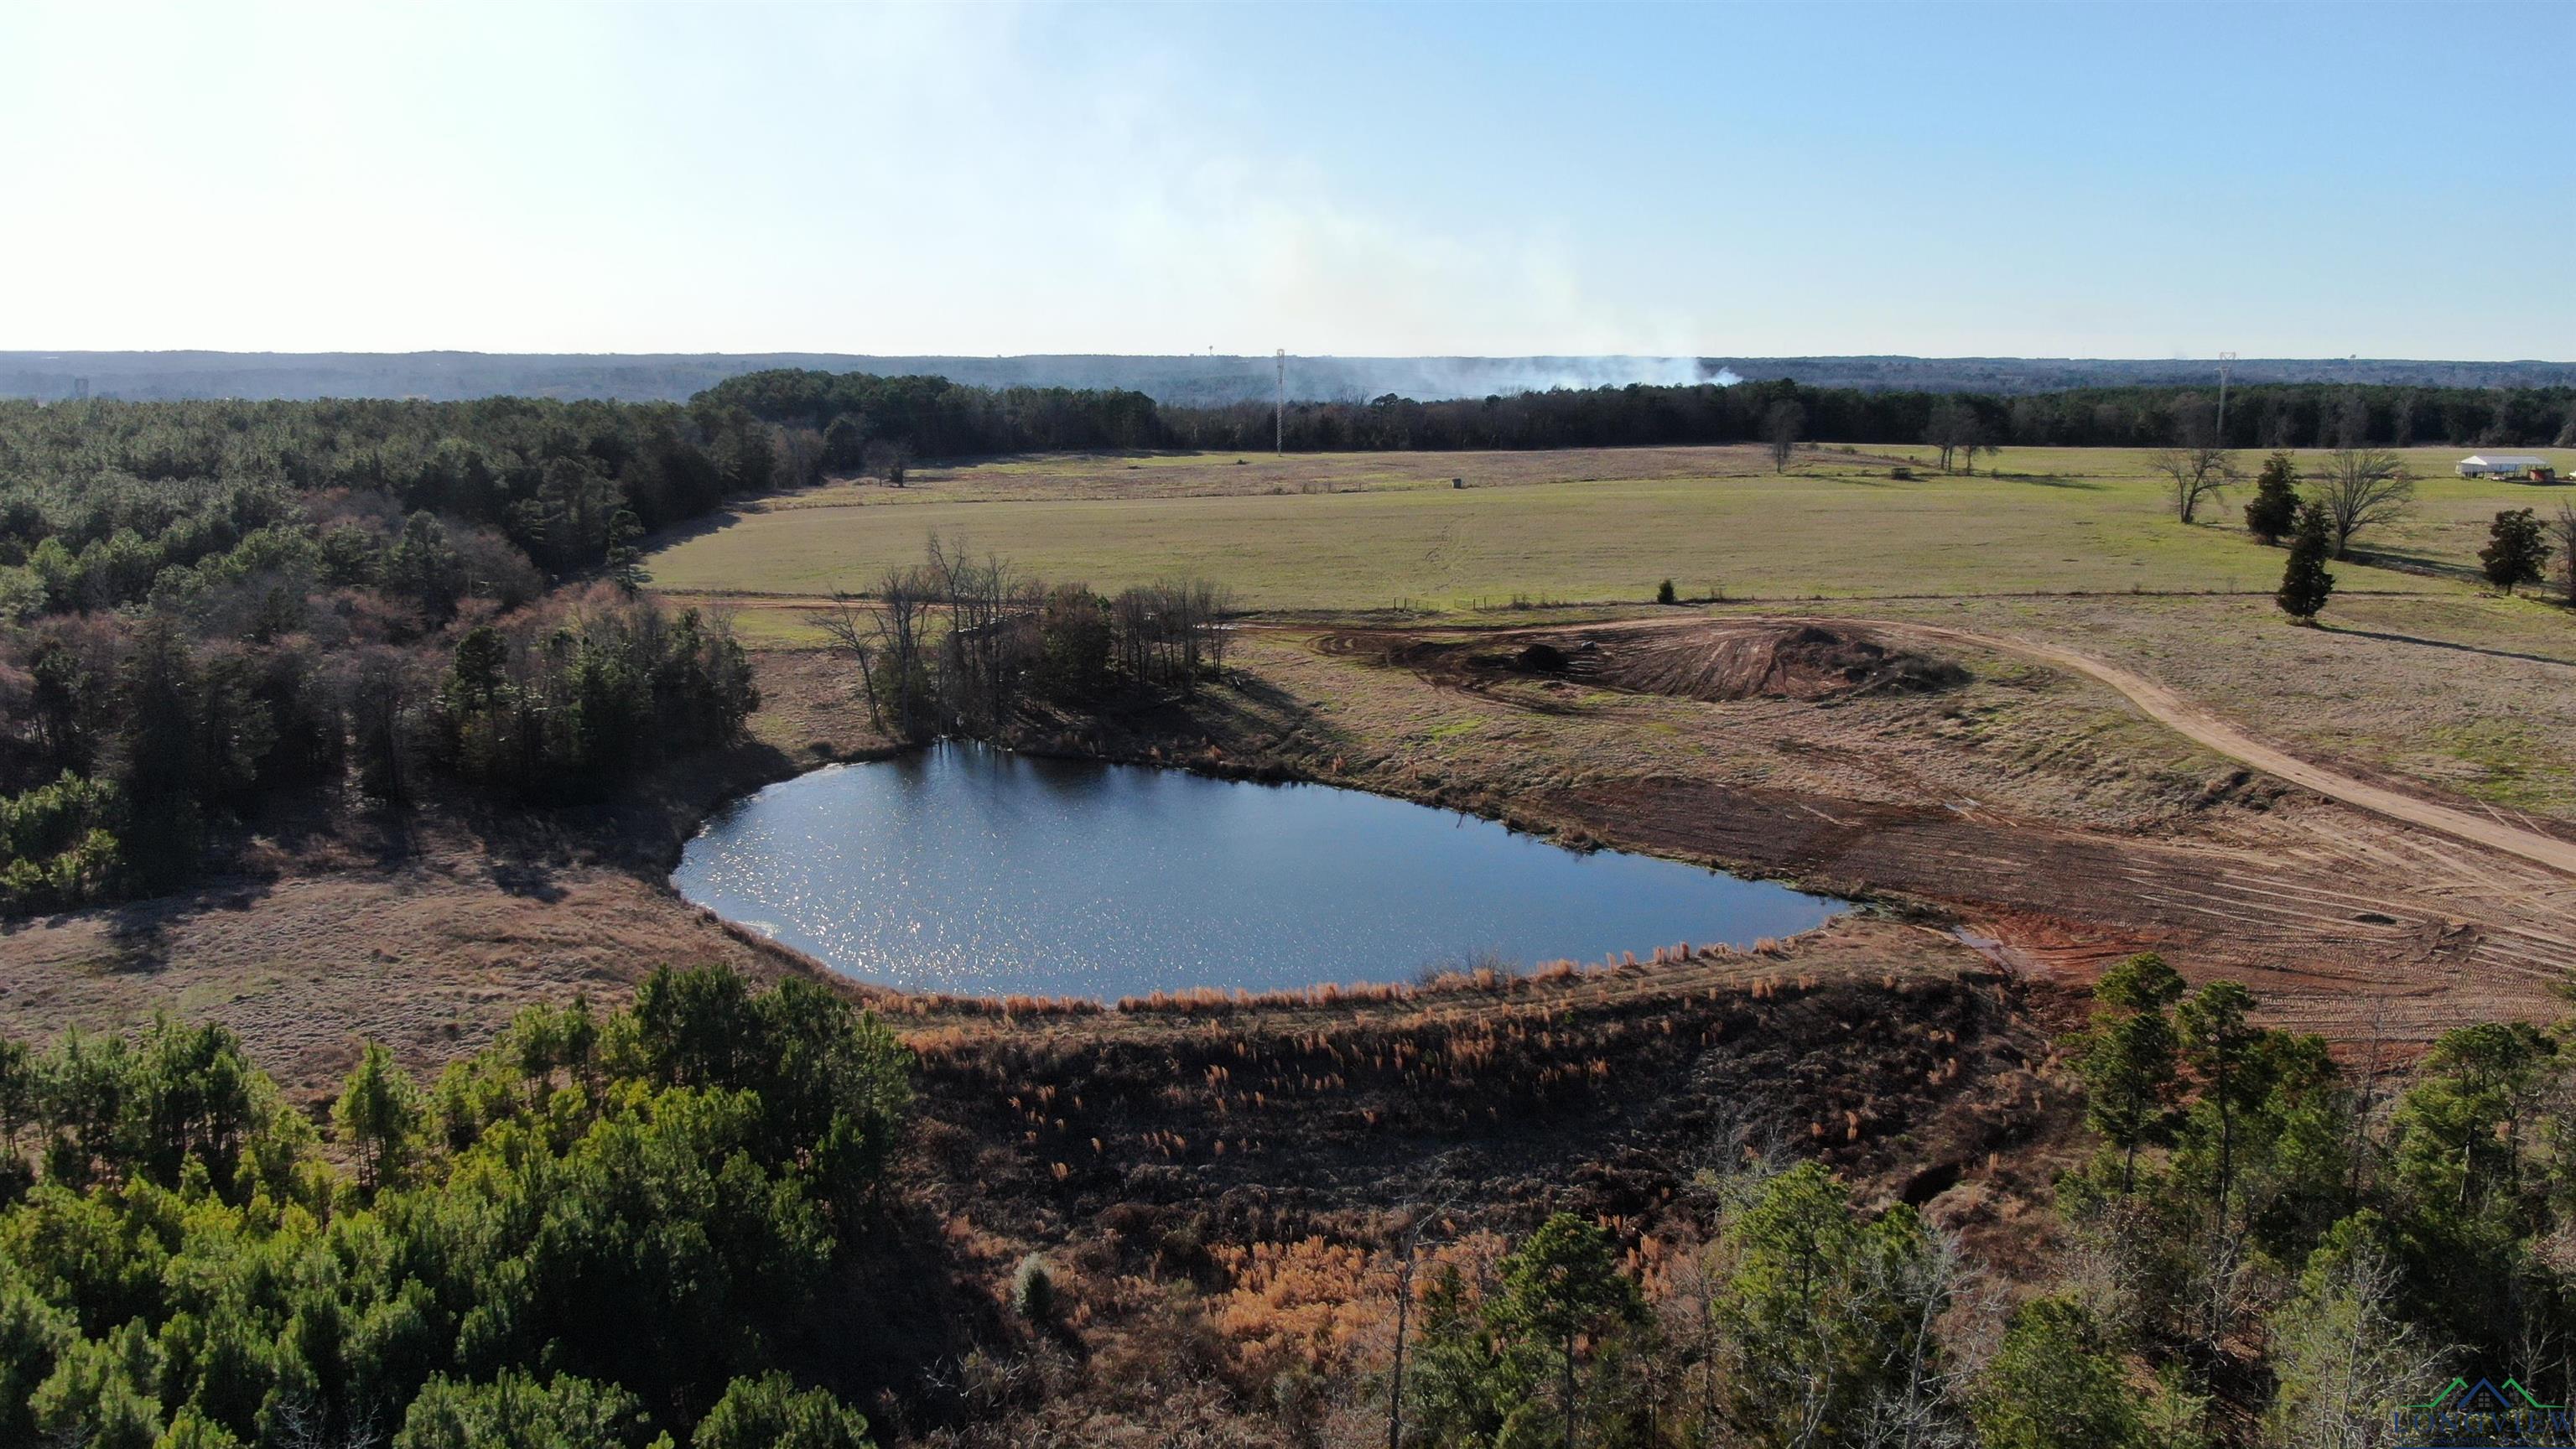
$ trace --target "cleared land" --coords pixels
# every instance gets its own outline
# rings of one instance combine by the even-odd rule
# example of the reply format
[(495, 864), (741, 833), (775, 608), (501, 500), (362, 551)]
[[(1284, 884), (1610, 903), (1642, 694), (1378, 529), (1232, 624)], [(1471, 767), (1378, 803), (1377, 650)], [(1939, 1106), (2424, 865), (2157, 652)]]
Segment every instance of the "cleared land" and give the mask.
[(2282, 556), (2243, 534), (2235, 495), (2190, 528), (2175, 522), (2143, 449), (2008, 449), (1976, 476), (1940, 476), (1917, 449), (1866, 455), (1814, 449), (1780, 476), (1757, 449), (1720, 448), (1437, 455), (1171, 456), (1024, 459), (925, 469), (909, 489), (842, 484), (774, 499), (655, 554), (652, 571), (663, 587), (728, 594), (745, 637), (771, 647), (820, 642), (797, 597), (868, 586), (889, 567), (914, 560), (932, 531), (1004, 554), (1033, 572), (1106, 586), (1189, 571), (1228, 580), (1251, 606), (1275, 611), (1416, 608), (1484, 618), (1512, 603), (1636, 603), (1666, 576), (1687, 596), (1718, 594), (1760, 608), (1912, 620), (2081, 650), (2169, 689), (2229, 728), (2318, 762), (2511, 817), (2576, 823), (2576, 618), (2542, 598), (2493, 598), (2476, 582), (2476, 554), (2497, 509), (2527, 506), (2552, 515), (2576, 490), (2455, 478), (2456, 449), (2412, 449), (2421, 492), (2411, 519), (2359, 541), (2372, 559), (2334, 565), (2341, 591), (2317, 631), (2294, 628), (2270, 604)]
[[(2233, 498), (2192, 528), (2178, 525), (2143, 450), (2011, 449), (1971, 476), (1940, 476), (1920, 450), (1802, 450), (1790, 473), (1774, 473), (1761, 449), (1733, 448), (1247, 458), (1219, 455), (1079, 456), (923, 468), (906, 489), (839, 484), (747, 506), (656, 552), (648, 565), (659, 588), (788, 595), (867, 590), (889, 567), (917, 560), (931, 533), (997, 552), (1044, 576), (1110, 588), (1184, 572), (1226, 579), (1249, 606), (1277, 609), (1471, 608), (1512, 602), (1640, 602), (1667, 576), (1687, 595), (1788, 599), (2041, 592), (2270, 591), (2280, 558), (2243, 535)], [(2458, 450), (2413, 449), (2408, 458), (2423, 478), (2418, 516), (2363, 543), (2384, 566), (2343, 564), (2345, 589), (2468, 593), (2487, 520), (2501, 507), (2554, 508), (2574, 491), (2452, 477)]]
[(1981, 634), (2065, 646), (2144, 676), (2237, 730), (2315, 762), (2562, 835), (2576, 822), (2576, 618), (2554, 603), (2462, 593), (2337, 597), (2317, 630), (2295, 627), (2264, 597), (1973, 598), (1805, 604), (1804, 613), (1902, 619), (1975, 630)]

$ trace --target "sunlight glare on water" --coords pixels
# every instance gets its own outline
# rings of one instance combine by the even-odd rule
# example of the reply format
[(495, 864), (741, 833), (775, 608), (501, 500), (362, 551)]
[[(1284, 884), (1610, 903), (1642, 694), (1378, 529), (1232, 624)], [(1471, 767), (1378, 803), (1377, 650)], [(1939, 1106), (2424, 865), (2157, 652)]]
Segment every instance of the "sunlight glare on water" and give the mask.
[(899, 988), (983, 995), (1123, 996), (1198, 986), (1260, 990), (1413, 978), (1426, 969), (1489, 956), (1526, 964), (1561, 958), (1589, 960), (1681, 942), (1745, 944), (1818, 926), (1844, 903), (1673, 862), (1616, 852), (1576, 853), (1483, 820), (1379, 796), (1318, 785), (1260, 786), (1159, 769), (1020, 757), (975, 744), (949, 743), (886, 762), (830, 767), (767, 788), (722, 810), (686, 848), (673, 884), (687, 898), (861, 979)]

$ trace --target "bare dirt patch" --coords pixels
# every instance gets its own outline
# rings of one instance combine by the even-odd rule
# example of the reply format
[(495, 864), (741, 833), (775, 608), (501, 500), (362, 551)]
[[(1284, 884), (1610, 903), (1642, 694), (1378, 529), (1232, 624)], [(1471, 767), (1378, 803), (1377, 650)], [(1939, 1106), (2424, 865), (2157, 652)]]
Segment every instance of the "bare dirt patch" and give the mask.
[(1646, 628), (1617, 624), (1505, 632), (1457, 642), (1437, 642), (1400, 632), (1351, 632), (1326, 637), (1326, 650), (1400, 664), (1456, 685), (1471, 686), (1511, 674), (1707, 702), (1771, 699), (1813, 701), (1870, 695), (1932, 693), (1966, 684), (1970, 673), (1953, 662), (1890, 646), (1866, 628), (1726, 621), (1683, 628)]
[[(2555, 1016), (2554, 989), (2576, 951), (2576, 881), (2513, 858), (2344, 807), (2203, 755), (2080, 677), (1979, 656), (1974, 684), (1941, 696), (1707, 700), (1609, 694), (1588, 702), (1523, 678), (1519, 652), (1552, 639), (1665, 635), (1685, 661), (1702, 657), (1699, 626), (1669, 622), (1408, 641), (1392, 631), (1321, 638), (1319, 655), (1376, 680), (1347, 693), (1420, 699), (1393, 680), (1478, 711), (1478, 726), (1433, 725), (1435, 738), (1509, 741), (1509, 748), (1443, 749), (1437, 771), (1371, 759), (1371, 782), (1473, 805), (1501, 787), (1510, 817), (1563, 836), (1791, 877), (1826, 890), (1912, 903), (1973, 925), (2034, 966), (2080, 986), (2105, 962), (2139, 949), (2163, 949), (2189, 977), (2239, 977), (2263, 995), (2275, 1021), (2349, 1042), (2370, 1036), (2420, 1044), (2450, 1028), (2500, 1016)], [(2121, 717), (2119, 751), (2073, 749), (2103, 705)], [(1735, 621), (1711, 638), (1784, 638), (1779, 620)], [(2085, 791), (2115, 791), (2116, 811), (2086, 800)], [(1549, 769), (1562, 749), (1590, 767)]]

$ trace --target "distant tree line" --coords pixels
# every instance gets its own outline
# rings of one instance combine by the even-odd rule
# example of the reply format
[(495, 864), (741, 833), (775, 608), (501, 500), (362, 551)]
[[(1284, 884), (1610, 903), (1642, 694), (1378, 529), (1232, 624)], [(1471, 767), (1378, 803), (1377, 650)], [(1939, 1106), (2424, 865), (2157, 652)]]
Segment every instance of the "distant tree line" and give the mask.
[[(2170, 446), (2202, 417), (2200, 445), (2231, 449), (2417, 445), (2576, 446), (2576, 388), (2483, 388), (2269, 384), (2231, 389), (2223, 425), (2214, 417), (2215, 389), (2160, 387), (2095, 388), (2026, 396), (1809, 387), (1784, 380), (1720, 385), (1603, 387), (1424, 403), (1389, 394), (1369, 402), (1296, 402), (1286, 410), (1285, 444), (1294, 451), (1518, 449), (1771, 442), (1788, 415), (1803, 441), (1937, 447), (1951, 461), (2003, 446)], [(1161, 447), (1266, 452), (1274, 440), (1274, 409), (1264, 402), (1198, 407), (1160, 405), (1138, 392), (975, 388), (942, 380), (782, 370), (728, 379), (697, 399), (829, 439), (829, 466), (855, 469), (868, 442), (899, 443), (922, 455), (947, 456), (1048, 449)]]
[[(711, 619), (671, 618), (631, 592), (642, 533), (707, 512), (728, 495), (772, 486), (782, 430), (736, 409), (494, 399), (471, 403), (0, 403), (0, 911), (50, 909), (183, 880), (213, 829), (282, 790), (355, 787), (387, 799), (469, 787), (529, 801), (588, 797), (669, 754), (730, 738), (754, 700), (741, 651)], [(603, 591), (550, 597), (550, 589), (588, 580)]]
[(727, 379), (694, 398), (690, 406), (737, 410), (773, 423), (822, 435), (830, 467), (856, 468), (869, 442), (901, 444), (923, 455), (953, 456), (1039, 450), (1170, 446), (1156, 403), (1144, 393), (1131, 391), (974, 387), (931, 376), (884, 376), (804, 370), (774, 370)]
[(602, 1016), (580, 1004), (524, 1010), (499, 1040), (423, 1087), (369, 1043), (330, 1112), (330, 1148), (220, 1027), (160, 1021), (133, 1038), (72, 1033), (42, 1050), (0, 1038), (0, 1443), (127, 1449), (296, 1449), (316, 1445), (390, 1445), (397, 1449), (866, 1449), (866, 1420), (844, 1404), (853, 1355), (815, 1352), (810, 1322), (833, 1298), (866, 1293), (853, 1269), (871, 1259), (885, 1162), (908, 1102), (908, 1055), (884, 1027), (823, 986), (793, 978), (760, 995), (729, 971), (655, 974), (628, 1010)]

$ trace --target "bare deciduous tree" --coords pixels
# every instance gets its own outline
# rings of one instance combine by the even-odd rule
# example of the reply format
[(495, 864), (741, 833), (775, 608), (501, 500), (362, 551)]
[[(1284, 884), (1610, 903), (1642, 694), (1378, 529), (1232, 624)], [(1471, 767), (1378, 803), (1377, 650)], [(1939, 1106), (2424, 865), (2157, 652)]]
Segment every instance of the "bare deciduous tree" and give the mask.
[(823, 433), (816, 429), (779, 426), (772, 429), (772, 450), (777, 479), (788, 487), (806, 487), (820, 480), (825, 466), (825, 445)]
[(874, 440), (865, 445), (861, 470), (864, 474), (881, 478), (890, 486), (901, 488), (906, 486), (913, 453), (910, 443), (892, 440)]
[(1034, 631), (1030, 626), (1043, 602), (1043, 589), (994, 554), (975, 559), (964, 544), (949, 549), (934, 534), (929, 542), (929, 574), (935, 581), (948, 614), (941, 678), (947, 703), (956, 714), (996, 732), (1008, 726), (1016, 710), (1019, 684), (1034, 652)]
[(2348, 558), (2350, 540), (2364, 530), (2392, 523), (2410, 512), (2415, 493), (2415, 479), (2400, 456), (2386, 449), (2354, 446), (2339, 448), (2328, 454), (2315, 478), (2315, 501), (2325, 514), (2336, 560)]
[(1964, 470), (1972, 475), (1976, 456), (1981, 451), (1991, 455), (1999, 451), (1977, 409), (1953, 399), (1944, 399), (1933, 406), (1926, 432), (1926, 441), (1937, 450), (1939, 467), (1947, 474)]
[(1804, 431), (1806, 421), (1803, 407), (1793, 400), (1784, 399), (1772, 405), (1765, 418), (1765, 437), (1776, 472), (1785, 470)]
[(2216, 504), (2225, 490), (2240, 478), (2230, 455), (2223, 449), (2211, 445), (2166, 448), (2149, 455), (2148, 467), (2167, 479), (2178, 522), (2193, 524), (2198, 508), (2205, 502)]
[(1387, 1449), (1402, 1449), (1403, 1396), (1408, 1326), (1415, 1282), (1426, 1237), (1436, 1231), (1447, 1231), (1457, 1202), (1454, 1194), (1435, 1201), (1406, 1204), (1407, 1224), (1398, 1236), (1401, 1243), (1394, 1294), (1396, 1312), (1386, 1411)]
[(936, 581), (920, 568), (891, 569), (879, 583), (873, 654), (875, 666), (870, 685), (888, 697), (892, 730), (899, 738), (919, 739), (928, 731), (932, 699), (926, 645), (931, 606), (936, 595)]
[(2393, 1442), (2391, 1409), (2420, 1399), (2441, 1382), (2444, 1359), (2399, 1312), (2404, 1284), (2396, 1264), (2377, 1248), (2365, 1246), (2330, 1268), (2312, 1290), (2300, 1293), (2272, 1316), (2270, 1354), (2279, 1381), (2265, 1440), (2292, 1449), (2375, 1449)]
[(2156, 451), (2147, 459), (2150, 470), (2166, 478), (2178, 521), (2187, 525), (2194, 522), (2197, 510), (2204, 502), (2216, 504), (2225, 489), (2240, 480), (2231, 453), (2220, 444), (2212, 417), (2195, 406), (2186, 408), (2177, 428), (2177, 445)]
[(1946, 1354), (1940, 1325), (1954, 1311), (1985, 1318), (2000, 1317), (2002, 1294), (1979, 1281), (1951, 1234), (1935, 1232), (1931, 1251), (1921, 1256), (1873, 1261), (1874, 1295), (1881, 1302), (1905, 1305), (1908, 1310), (1887, 1343), (1892, 1357), (1878, 1391), (1867, 1398), (1849, 1441), (1866, 1449), (1951, 1449), (1971, 1443), (1968, 1426), (1956, 1411), (1957, 1387), (1983, 1365), (1959, 1361)]
[(876, 615), (863, 609), (853, 595), (836, 591), (833, 596), (834, 611), (823, 619), (823, 630), (835, 647), (851, 656), (861, 672), (861, 693), (868, 706), (872, 726), (882, 733), (885, 726), (872, 668), (882, 632), (882, 625)]

